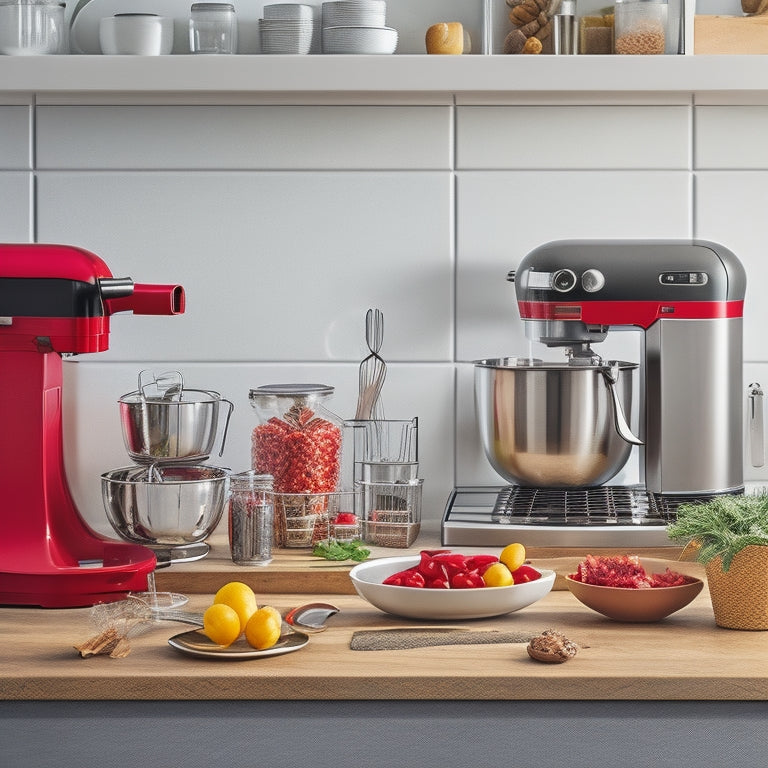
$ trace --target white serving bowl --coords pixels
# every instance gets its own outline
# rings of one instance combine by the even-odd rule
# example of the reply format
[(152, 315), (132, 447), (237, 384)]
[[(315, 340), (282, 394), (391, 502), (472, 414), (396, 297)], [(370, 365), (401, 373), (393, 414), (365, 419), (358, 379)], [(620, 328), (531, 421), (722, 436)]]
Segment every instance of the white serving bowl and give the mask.
[(349, 574), (357, 593), (375, 607), (385, 612), (403, 617), (421, 620), (457, 620), (484, 618), (502, 615), (522, 609), (538, 601), (551, 591), (556, 575), (554, 571), (539, 568), (542, 577), (535, 581), (503, 587), (487, 587), (472, 589), (449, 589), (445, 590), (384, 585), (382, 581), (393, 574), (417, 565), (420, 561), (419, 556), (382, 558), (362, 563), (352, 568)]
[(398, 39), (397, 29), (386, 27), (349, 26), (336, 26), (334, 27), (323, 27), (322, 34), (323, 52), (327, 54), (393, 54), (396, 50)]
[(137, 13), (124, 13), (102, 18), (99, 24), (99, 40), (102, 53), (108, 55), (166, 55), (172, 53), (174, 32), (174, 21), (172, 17), (163, 17), (155, 14)]

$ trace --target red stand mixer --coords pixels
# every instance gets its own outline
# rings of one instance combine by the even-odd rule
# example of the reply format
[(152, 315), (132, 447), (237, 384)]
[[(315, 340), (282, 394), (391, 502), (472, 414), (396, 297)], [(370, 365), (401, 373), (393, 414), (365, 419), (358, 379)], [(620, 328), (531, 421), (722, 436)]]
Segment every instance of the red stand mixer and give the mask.
[(128, 278), (114, 278), (102, 259), (86, 250), (64, 245), (26, 244), (0, 244), (0, 467), (0, 531), (0, 604), (31, 605), (46, 607), (78, 607), (119, 600), (131, 591), (144, 591), (157, 559), (150, 548), (109, 539), (91, 530), (79, 515), (67, 482), (63, 458), (62, 415), (62, 355), (99, 352), (108, 349), (110, 315), (123, 310), (146, 315), (171, 315), (184, 313), (185, 295), (182, 286), (139, 284)]

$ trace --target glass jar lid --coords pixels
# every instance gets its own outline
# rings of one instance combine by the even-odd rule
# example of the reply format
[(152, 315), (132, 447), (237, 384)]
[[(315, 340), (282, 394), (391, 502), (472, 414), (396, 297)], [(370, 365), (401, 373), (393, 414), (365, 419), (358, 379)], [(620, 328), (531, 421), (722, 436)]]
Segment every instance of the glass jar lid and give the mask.
[(258, 387), (250, 390), (249, 399), (252, 405), (256, 407), (266, 407), (274, 406), (281, 399), (291, 399), (297, 401), (311, 402), (325, 399), (334, 393), (334, 386), (319, 384), (272, 384)]

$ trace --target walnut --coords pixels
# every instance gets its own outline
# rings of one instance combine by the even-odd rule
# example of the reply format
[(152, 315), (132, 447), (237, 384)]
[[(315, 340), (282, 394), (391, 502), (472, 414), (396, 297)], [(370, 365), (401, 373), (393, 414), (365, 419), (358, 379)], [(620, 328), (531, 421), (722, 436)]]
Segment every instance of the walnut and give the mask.
[(535, 660), (546, 663), (562, 663), (574, 657), (578, 651), (579, 647), (563, 635), (553, 630), (547, 630), (540, 635), (531, 639), (527, 647), (528, 655)]
[(521, 53), (526, 54), (540, 54), (543, 48), (541, 41), (536, 37), (529, 37), (526, 42), (522, 49)]

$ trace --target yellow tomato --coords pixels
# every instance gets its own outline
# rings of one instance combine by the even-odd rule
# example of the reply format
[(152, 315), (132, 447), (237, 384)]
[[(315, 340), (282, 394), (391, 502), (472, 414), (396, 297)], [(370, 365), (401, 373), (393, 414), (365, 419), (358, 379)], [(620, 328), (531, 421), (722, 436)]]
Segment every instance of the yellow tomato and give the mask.
[(275, 609), (268, 607), (257, 610), (251, 617), (248, 622), (245, 629), (245, 634), (247, 642), (254, 648), (258, 650), (264, 650), (270, 648), (276, 644), (280, 637), (281, 631), (281, 625), (279, 620), (275, 616)]
[(249, 619), (258, 608), (256, 597), (251, 587), (244, 583), (238, 581), (234, 581), (226, 584), (218, 590), (214, 598), (214, 604), (225, 604), (234, 610), (239, 617), (240, 623), (240, 632), (244, 631)]
[(519, 543), (512, 543), (505, 547), (502, 551), (499, 557), (500, 562), (504, 563), (509, 569), (512, 572), (516, 571), (520, 566), (524, 564), (526, 557), (526, 552), (524, 546)]
[(513, 578), (511, 572), (507, 566), (501, 562), (496, 562), (483, 572), (483, 577), (486, 587), (494, 587), (507, 586), (513, 584)]
[(203, 626), (205, 634), (214, 642), (224, 646), (229, 646), (238, 638), (241, 633), (239, 616), (234, 609), (224, 604), (213, 604), (205, 612), (203, 618)]

